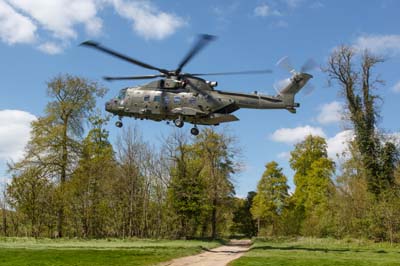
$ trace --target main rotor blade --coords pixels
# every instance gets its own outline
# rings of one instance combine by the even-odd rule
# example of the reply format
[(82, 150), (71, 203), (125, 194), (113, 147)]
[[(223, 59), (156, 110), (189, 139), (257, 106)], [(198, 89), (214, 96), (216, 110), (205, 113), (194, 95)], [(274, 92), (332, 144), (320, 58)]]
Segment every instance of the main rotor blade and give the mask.
[(193, 57), (211, 41), (217, 38), (216, 37), (216, 36), (204, 34), (203, 34), (199, 36), (199, 38), (196, 43), (188, 53), (182, 60), (175, 72), (178, 74), (182, 71), (182, 69)]
[(313, 59), (311, 58), (309, 59), (305, 62), (301, 68), (301, 71), (302, 73), (311, 71), (317, 69), (319, 67), (317, 62)]
[(133, 80), (150, 79), (162, 77), (165, 77), (164, 73), (159, 75), (154, 75), (138, 76), (134, 76), (116, 77), (112, 77), (106, 76), (102, 78), (106, 80), (108, 81), (121, 80)]
[(282, 58), (277, 62), (277, 65), (291, 73), (291, 72), (295, 70), (288, 56), (286, 56)]
[(310, 83), (307, 83), (303, 89), (301, 91), (305, 96), (309, 96), (314, 92), (316, 88), (314, 84)]
[(189, 84), (191, 89), (200, 94), (206, 97), (207, 98), (211, 97), (206, 91), (199, 88), (189, 79), (184, 80)]
[(147, 69), (156, 70), (162, 73), (167, 75), (168, 71), (164, 69), (161, 69), (156, 67), (127, 56), (120, 53), (112, 50), (104, 46), (103, 46), (99, 43), (91, 41), (87, 41), (80, 44), (83, 46), (85, 46), (89, 47), (94, 48), (108, 54), (129, 62)]
[(190, 76), (204, 76), (221, 75), (230, 75), (255, 74), (261, 74), (272, 73), (272, 70), (267, 69), (265, 70), (253, 70), (245, 71), (227, 72), (207, 73), (203, 73), (187, 74)]

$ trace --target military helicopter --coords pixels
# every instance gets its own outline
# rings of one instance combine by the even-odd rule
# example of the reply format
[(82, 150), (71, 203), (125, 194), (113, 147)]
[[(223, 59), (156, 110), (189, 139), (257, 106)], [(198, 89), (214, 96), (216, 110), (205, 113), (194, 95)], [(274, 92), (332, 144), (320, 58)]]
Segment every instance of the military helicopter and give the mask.
[(168, 70), (156, 67), (110, 49), (96, 42), (90, 41), (83, 42), (81, 45), (95, 49), (144, 68), (157, 71), (159, 74), (139, 76), (109, 77), (104, 77), (106, 81), (123, 80), (136, 80), (162, 78), (144, 85), (129, 87), (121, 89), (117, 97), (108, 101), (105, 106), (106, 111), (118, 116), (119, 120), (115, 123), (118, 128), (123, 126), (122, 117), (133, 117), (137, 119), (148, 119), (156, 121), (172, 121), (177, 128), (183, 128), (185, 121), (194, 125), (190, 132), (194, 135), (199, 135), (199, 130), (196, 125), (214, 125), (240, 120), (232, 113), (241, 108), (262, 109), (285, 109), (292, 113), (296, 113), (296, 108), (301, 105), (293, 100), (296, 94), (313, 76), (303, 71), (297, 72), (293, 69), (285, 58), (279, 63), (288, 68), (292, 76), (287, 85), (274, 96), (262, 95), (255, 92), (251, 94), (216, 90), (218, 83), (214, 81), (207, 81), (201, 76), (250, 74), (256, 74), (271, 73), (271, 70), (255, 70), (235, 72), (207, 73), (186, 73), (182, 72), (184, 66), (201, 50), (211, 41), (215, 39), (215, 36), (204, 34), (199, 36), (197, 42), (182, 60), (175, 70)]

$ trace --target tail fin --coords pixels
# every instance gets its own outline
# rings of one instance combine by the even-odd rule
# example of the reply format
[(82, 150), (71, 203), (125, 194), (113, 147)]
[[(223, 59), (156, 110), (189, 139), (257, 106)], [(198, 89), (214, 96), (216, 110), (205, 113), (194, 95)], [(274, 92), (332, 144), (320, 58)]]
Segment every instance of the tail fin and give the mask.
[(306, 84), (313, 76), (309, 74), (305, 73), (294, 73), (294, 74), (290, 79), (290, 83), (284, 88), (279, 93), (287, 107), (287, 108), (290, 112), (295, 113), (296, 112), (295, 107), (299, 107), (299, 103), (295, 103), (294, 100), (295, 100), (295, 96)]

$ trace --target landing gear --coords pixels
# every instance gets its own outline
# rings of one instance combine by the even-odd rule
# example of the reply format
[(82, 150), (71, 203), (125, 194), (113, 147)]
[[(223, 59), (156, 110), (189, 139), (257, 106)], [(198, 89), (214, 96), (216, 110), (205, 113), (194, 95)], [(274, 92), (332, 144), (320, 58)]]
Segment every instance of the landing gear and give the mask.
[(178, 119), (174, 120), (174, 123), (176, 127), (181, 128), (184, 126), (184, 121), (180, 118), (176, 118)]
[(123, 125), (122, 121), (117, 121), (115, 124), (116, 127), (121, 128)]
[(192, 135), (197, 136), (199, 133), (199, 129), (197, 127), (193, 127), (190, 131)]

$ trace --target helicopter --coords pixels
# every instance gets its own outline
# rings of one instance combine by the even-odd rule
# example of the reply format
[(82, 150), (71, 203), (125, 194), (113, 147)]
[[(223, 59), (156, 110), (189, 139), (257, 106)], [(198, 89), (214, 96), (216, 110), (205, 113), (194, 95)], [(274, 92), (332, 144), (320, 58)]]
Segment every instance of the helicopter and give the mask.
[(295, 102), (295, 96), (313, 76), (303, 71), (298, 72), (291, 67), (287, 58), (283, 58), (278, 64), (287, 68), (291, 74), (288, 84), (274, 96), (260, 94), (256, 92), (250, 93), (229, 92), (215, 89), (219, 83), (215, 81), (209, 81), (202, 78), (202, 76), (252, 74), (272, 73), (272, 70), (256, 70), (232, 72), (208, 73), (186, 73), (182, 72), (184, 66), (210, 42), (216, 38), (212, 35), (204, 34), (199, 36), (197, 41), (182, 60), (176, 69), (170, 70), (156, 67), (115, 51), (93, 41), (87, 41), (80, 44), (100, 51), (146, 69), (158, 71), (159, 74), (136, 76), (103, 77), (106, 81), (123, 80), (129, 80), (158, 79), (143, 85), (129, 87), (121, 89), (118, 96), (106, 102), (104, 110), (117, 116), (119, 120), (114, 124), (119, 128), (123, 126), (122, 117), (132, 117), (136, 119), (147, 119), (157, 121), (167, 121), (168, 125), (172, 120), (176, 127), (182, 128), (185, 122), (193, 124), (190, 133), (195, 136), (199, 134), (198, 125), (217, 125), (240, 120), (232, 113), (242, 108), (259, 109), (285, 109), (292, 113), (296, 113), (296, 108), (300, 107), (299, 103)]

